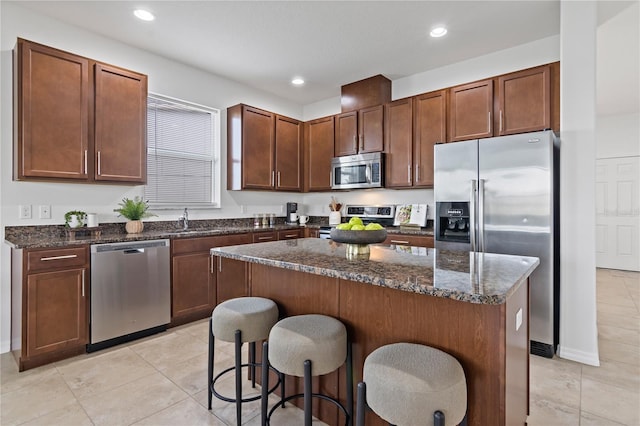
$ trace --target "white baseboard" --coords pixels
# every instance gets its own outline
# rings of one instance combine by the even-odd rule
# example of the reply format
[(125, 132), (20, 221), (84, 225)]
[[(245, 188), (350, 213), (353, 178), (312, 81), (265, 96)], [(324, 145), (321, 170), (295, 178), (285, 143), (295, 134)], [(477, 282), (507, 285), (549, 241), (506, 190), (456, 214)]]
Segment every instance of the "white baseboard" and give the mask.
[(12, 349), (11, 348), (10, 340), (7, 339), (5, 340), (0, 341), (0, 354), (8, 352)]
[(570, 348), (562, 347), (564, 346), (560, 345), (558, 347), (557, 355), (562, 358), (593, 366), (600, 366), (599, 357), (598, 352), (587, 352)]

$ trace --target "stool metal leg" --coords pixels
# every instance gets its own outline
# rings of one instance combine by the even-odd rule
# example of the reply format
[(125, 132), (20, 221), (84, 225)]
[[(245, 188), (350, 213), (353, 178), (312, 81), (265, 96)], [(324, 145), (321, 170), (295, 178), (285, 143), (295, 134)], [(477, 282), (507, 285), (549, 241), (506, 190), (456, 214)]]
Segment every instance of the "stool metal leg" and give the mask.
[(438, 410), (434, 412), (434, 426), (445, 426), (445, 417), (444, 413)]
[(255, 376), (256, 369), (255, 366), (255, 359), (256, 347), (255, 342), (250, 342), (249, 345), (249, 354), (250, 372), (251, 376), (252, 388), (255, 388), (256, 379)]
[(305, 360), (304, 363), (304, 426), (312, 426), (312, 387), (311, 364), (311, 360)]
[[(261, 374), (262, 372), (261, 405), (261, 425), (266, 426), (267, 422), (268, 396), (268, 386), (269, 372), (268, 349), (268, 343), (266, 340), (263, 344), (262, 361)], [(284, 398), (284, 394), (282, 394), (282, 398)]]
[(357, 396), (356, 419), (356, 426), (365, 426), (365, 418), (366, 396), (366, 384), (363, 382), (359, 382), (357, 386)]
[(213, 377), (214, 355), (214, 339), (212, 329), (212, 321), (210, 317), (209, 322), (209, 335), (208, 352), (209, 350), (208, 357), (208, 409), (211, 410), (212, 408), (212, 387)]
[(346, 374), (346, 378), (347, 400), (347, 409), (348, 417), (346, 423), (347, 426), (353, 425), (353, 376), (352, 353), (352, 346), (350, 341), (348, 341), (347, 346)]
[(237, 424), (241, 426), (241, 415), (242, 393), (242, 374), (241, 349), (242, 343), (240, 330), (236, 330), (235, 335), (235, 371), (236, 403), (236, 410)]

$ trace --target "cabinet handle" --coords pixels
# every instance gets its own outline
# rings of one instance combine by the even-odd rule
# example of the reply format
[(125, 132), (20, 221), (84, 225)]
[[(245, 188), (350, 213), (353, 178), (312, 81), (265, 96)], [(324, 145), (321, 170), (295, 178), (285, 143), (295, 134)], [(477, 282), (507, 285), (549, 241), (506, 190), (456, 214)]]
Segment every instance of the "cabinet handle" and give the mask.
[(75, 254), (71, 254), (73, 255), (65, 255), (48, 257), (44, 257), (39, 260), (43, 261), (48, 261), (66, 259), (76, 258), (79, 256)]
[(408, 183), (411, 183), (411, 166), (412, 165), (408, 164)]
[(277, 173), (277, 187), (280, 187), (281, 185), (281, 173), (279, 170)]
[(212, 254), (210, 257), (210, 273), (213, 274), (214, 272), (214, 257)]
[(222, 265), (221, 261), (222, 257), (220, 257), (222, 256), (218, 257), (218, 271), (221, 272), (222, 272)]
[(364, 150), (364, 136), (362, 135), (360, 135), (360, 149), (361, 151)]
[(100, 177), (101, 173), (101, 153), (99, 150), (97, 153), (97, 163), (98, 161), (97, 169), (98, 169), (97, 173)]
[(491, 132), (491, 127), (492, 129), (491, 122), (491, 113), (489, 110), (488, 115), (488, 131)]
[(82, 273), (82, 296), (84, 299), (85, 295), (85, 270), (83, 270)]
[(416, 169), (415, 174), (415, 178), (416, 184), (419, 180), (419, 166), (417, 163), (415, 169)]
[(287, 238), (292, 238), (297, 237), (297, 234), (285, 234), (284, 237)]
[(409, 244), (409, 241), (395, 240), (390, 240), (390, 243), (401, 244)]
[(88, 154), (86, 148), (84, 151), (84, 174), (88, 174), (88, 169), (87, 156)]
[(354, 135), (353, 140), (354, 146), (354, 150), (358, 151), (357, 150), (357, 146), (358, 144), (357, 140), (358, 136), (356, 135)]
[(503, 110), (500, 110), (499, 123), (499, 129), (501, 133), (503, 130)]
[(257, 238), (260, 240), (272, 240), (273, 238), (273, 236), (262, 236)]
[(271, 182), (271, 186), (274, 186), (275, 182), (275, 171), (272, 171)]

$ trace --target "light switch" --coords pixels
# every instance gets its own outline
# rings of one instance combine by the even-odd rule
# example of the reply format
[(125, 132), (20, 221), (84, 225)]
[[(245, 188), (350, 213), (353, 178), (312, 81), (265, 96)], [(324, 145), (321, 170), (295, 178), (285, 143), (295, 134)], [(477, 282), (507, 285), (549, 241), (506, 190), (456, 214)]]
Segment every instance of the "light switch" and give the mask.
[(522, 324), (522, 308), (521, 308), (517, 311), (516, 316), (516, 331), (518, 331)]

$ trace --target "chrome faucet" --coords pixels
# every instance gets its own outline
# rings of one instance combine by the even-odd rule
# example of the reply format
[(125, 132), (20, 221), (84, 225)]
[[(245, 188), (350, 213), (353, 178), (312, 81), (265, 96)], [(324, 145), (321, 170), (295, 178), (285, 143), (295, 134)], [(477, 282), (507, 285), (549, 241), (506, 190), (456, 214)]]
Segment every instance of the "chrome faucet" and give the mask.
[(188, 230), (189, 221), (188, 220), (188, 213), (187, 208), (185, 208), (182, 216), (178, 218), (178, 225), (182, 224), (182, 230), (184, 231)]

